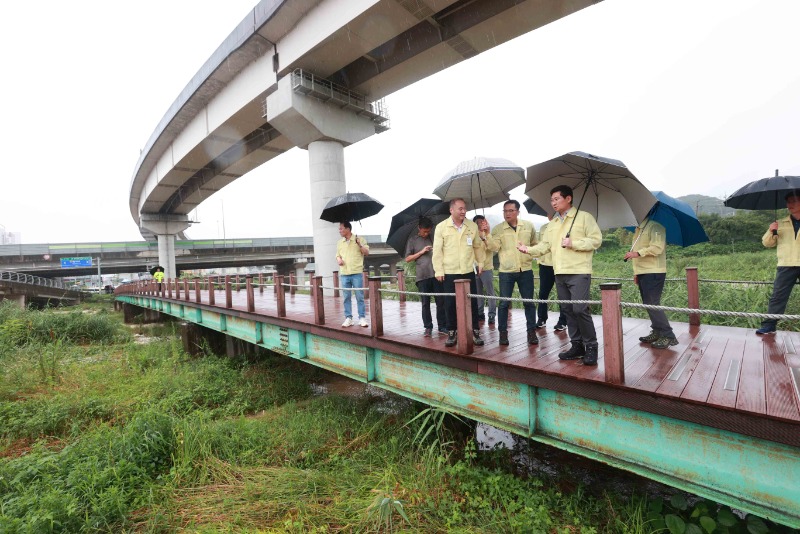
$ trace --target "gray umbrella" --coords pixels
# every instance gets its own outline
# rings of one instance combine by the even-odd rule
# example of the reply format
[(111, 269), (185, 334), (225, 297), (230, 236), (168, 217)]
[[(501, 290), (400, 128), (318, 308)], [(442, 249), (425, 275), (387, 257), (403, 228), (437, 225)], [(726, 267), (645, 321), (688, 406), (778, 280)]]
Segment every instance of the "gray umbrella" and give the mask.
[(497, 158), (475, 158), (460, 163), (445, 175), (435, 189), (433, 193), (443, 200), (450, 200), (463, 197), (469, 210), (487, 207), (509, 199), (509, 191), (525, 183), (524, 170), (509, 160)]
[(550, 203), (550, 190), (559, 185), (568, 185), (574, 190), (573, 205), (593, 215), (601, 228), (612, 228), (638, 225), (648, 214), (657, 201), (656, 197), (643, 185), (621, 161), (582, 152), (572, 152), (527, 168), (526, 195), (550, 214), (554, 213)]

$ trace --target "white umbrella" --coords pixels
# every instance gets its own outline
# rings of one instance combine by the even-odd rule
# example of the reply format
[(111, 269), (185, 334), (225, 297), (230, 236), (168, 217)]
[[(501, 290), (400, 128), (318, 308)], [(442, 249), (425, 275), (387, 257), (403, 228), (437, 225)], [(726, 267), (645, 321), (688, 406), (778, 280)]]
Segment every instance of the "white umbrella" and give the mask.
[(582, 152), (572, 152), (562, 156), (528, 167), (525, 194), (540, 206), (545, 208), (550, 215), (554, 213), (550, 203), (550, 191), (555, 187), (561, 185), (569, 186), (574, 190), (573, 206), (592, 214), (602, 229), (639, 225), (658, 200), (633, 174), (621, 161)]
[(506, 159), (494, 158), (475, 158), (460, 163), (445, 175), (435, 189), (433, 193), (443, 200), (451, 200), (457, 198), (463, 198), (467, 205), (468, 210), (487, 207), (509, 199), (508, 191), (525, 183), (524, 172), (523, 168)]

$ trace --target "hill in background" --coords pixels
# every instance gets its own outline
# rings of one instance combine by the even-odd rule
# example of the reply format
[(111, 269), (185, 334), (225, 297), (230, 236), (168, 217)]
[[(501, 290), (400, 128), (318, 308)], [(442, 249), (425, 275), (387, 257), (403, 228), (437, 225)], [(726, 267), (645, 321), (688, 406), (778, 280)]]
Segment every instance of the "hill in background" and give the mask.
[(725, 206), (724, 207), (723, 200), (719, 198), (696, 194), (677, 197), (677, 198), (689, 204), (695, 211), (697, 215), (706, 214), (718, 214), (721, 216), (729, 216), (734, 214), (736, 210)]

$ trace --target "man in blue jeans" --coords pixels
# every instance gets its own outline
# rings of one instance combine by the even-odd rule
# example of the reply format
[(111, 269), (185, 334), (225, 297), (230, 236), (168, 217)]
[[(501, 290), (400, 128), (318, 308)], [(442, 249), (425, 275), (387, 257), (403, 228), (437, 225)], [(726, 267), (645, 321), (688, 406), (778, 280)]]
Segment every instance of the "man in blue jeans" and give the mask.
[[(485, 239), (488, 250), (498, 253), (499, 263), (499, 288), (501, 297), (511, 297), (516, 283), (522, 299), (533, 299), (534, 285), (532, 266), (532, 257), (518, 250), (519, 246), (532, 246), (536, 245), (535, 230), (531, 222), (518, 219), (520, 203), (514, 199), (504, 202), (503, 208), (504, 222), (495, 226)], [(536, 312), (534, 303), (525, 301), (524, 306), (526, 320), (527, 342), (533, 346), (539, 342), (536, 332)], [(498, 325), (500, 336), (499, 345), (508, 345), (509, 341), (507, 328), (509, 300), (501, 300), (499, 306)]]
[(367, 327), (365, 315), (363, 284), (363, 277), (364, 257), (369, 255), (369, 247), (365, 239), (352, 234), (352, 226), (350, 222), (346, 221), (339, 224), (339, 233), (342, 238), (337, 244), (337, 262), (340, 267), (339, 276), (340, 286), (343, 290), (345, 319), (342, 326), (349, 327), (354, 324), (352, 312), (351, 295), (355, 291), (360, 326)]

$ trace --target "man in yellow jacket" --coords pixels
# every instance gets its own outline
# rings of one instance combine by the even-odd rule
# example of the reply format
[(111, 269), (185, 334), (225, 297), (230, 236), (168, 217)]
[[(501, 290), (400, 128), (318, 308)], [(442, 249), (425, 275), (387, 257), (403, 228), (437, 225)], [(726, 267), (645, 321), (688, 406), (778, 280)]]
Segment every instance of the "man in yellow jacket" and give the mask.
[[(789, 212), (788, 216), (772, 223), (762, 238), (762, 244), (768, 248), (777, 247), (777, 271), (773, 286), (773, 291), (769, 301), (767, 314), (784, 314), (792, 289), (800, 277), (800, 242), (798, 242), (798, 231), (800, 227), (800, 190), (795, 190), (785, 195), (786, 206)], [(777, 319), (764, 319), (760, 328), (755, 333), (759, 335), (771, 335), (776, 333)]]
[[(519, 246), (519, 250), (537, 256), (542, 256), (550, 251), (553, 262), (558, 300), (589, 300), (590, 292), (593, 253), (602, 243), (602, 234), (593, 216), (585, 211), (580, 211), (572, 206), (573, 192), (572, 187), (561, 185), (551, 189), (551, 205), (555, 214), (540, 242), (533, 247)], [(559, 354), (559, 359), (568, 360), (581, 358), (584, 365), (597, 365), (598, 349), (597, 336), (588, 304), (567, 304), (562, 307), (567, 319), (568, 331), (572, 345), (570, 349)]]
[[(482, 268), (481, 274), (476, 277), (477, 294), (486, 295), (488, 299), (478, 298), (478, 315), (481, 322), (486, 321), (485, 308), (485, 301), (488, 301), (488, 324), (491, 325), (495, 324), (496, 310), (496, 299), (492, 298), (495, 294), (493, 278), (494, 263), (494, 252), (484, 246), (485, 259)], [(489, 235), (490, 229), (488, 222), (484, 215), (474, 215), (472, 220), (478, 227), (479, 233), (484, 236)], [(483, 243), (486, 245), (486, 238), (483, 236)]]
[[(515, 200), (508, 200), (503, 205), (504, 222), (493, 229), (486, 239), (489, 250), (498, 253), (499, 265), (499, 285), (501, 297), (511, 297), (516, 283), (522, 299), (533, 299), (534, 285), (531, 256), (520, 251), (519, 246), (531, 246), (536, 245), (535, 230), (531, 222), (518, 219), (520, 203)], [(527, 340), (529, 344), (538, 344), (538, 337), (536, 333), (536, 312), (534, 302), (524, 302), (527, 332)], [(509, 345), (507, 328), (509, 301), (501, 299), (499, 307), (499, 345)]]
[[(647, 218), (635, 230), (632, 249), (624, 255), (624, 261), (632, 260), (634, 273), (636, 279), (643, 304), (660, 305), (666, 276), (666, 230), (662, 224)], [(646, 309), (651, 321), (651, 333), (638, 339), (642, 342), (651, 343), (653, 348), (663, 349), (678, 344), (670, 324), (663, 310)]]
[(363, 285), (363, 279), (364, 257), (369, 255), (369, 247), (365, 239), (352, 234), (352, 226), (350, 222), (346, 221), (339, 224), (339, 233), (342, 238), (337, 244), (337, 252), (336, 259), (340, 269), (339, 275), (340, 285), (343, 290), (345, 320), (341, 326), (346, 327), (354, 326), (351, 298), (353, 291), (355, 293), (360, 326), (364, 327), (368, 326), (365, 316), (365, 311)]
[[(475, 269), (480, 275), (485, 258), (483, 243), (477, 225), (473, 222), (466, 219), (466, 202), (461, 198), (451, 200), (449, 209), (451, 216), (437, 225), (434, 235), (432, 260), (436, 279), (443, 283), (443, 293), (455, 293), (455, 280), (468, 279), (470, 283), (470, 293), (477, 295)], [(445, 296), (445, 307), (448, 336), (444, 346), (451, 347), (457, 343), (456, 331), (457, 325), (455, 296)], [(474, 344), (480, 346), (484, 344), (478, 328), (478, 309), (477, 300), (473, 298), (471, 304)]]

